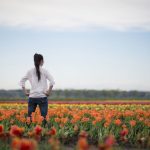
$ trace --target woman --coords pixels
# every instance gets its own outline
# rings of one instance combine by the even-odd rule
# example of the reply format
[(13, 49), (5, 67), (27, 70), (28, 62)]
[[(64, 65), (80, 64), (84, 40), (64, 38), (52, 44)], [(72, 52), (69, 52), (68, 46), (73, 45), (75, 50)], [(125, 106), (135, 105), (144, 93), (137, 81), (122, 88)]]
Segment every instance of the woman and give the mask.
[[(53, 86), (55, 83), (55, 82), (52, 76), (46, 69), (42, 68), (44, 61), (43, 57), (41, 54), (37, 54), (37, 52), (34, 56), (34, 63), (35, 67), (27, 71), (26, 75), (22, 78), (20, 82), (20, 86), (21, 86), (26, 96), (29, 96), (28, 103), (28, 118), (29, 116), (32, 122), (32, 115), (31, 117), (32, 112), (34, 112), (37, 106), (38, 104), (40, 109), (41, 114), (44, 118), (43, 122), (46, 123), (46, 117), (48, 109), (48, 100), (47, 98), (50, 94), (52, 90)], [(31, 89), (28, 93), (25, 87), (25, 83), (28, 79), (31, 85)], [(47, 86), (47, 79), (49, 80), (50, 84), (49, 83), (49, 88)], [(48, 90), (46, 89), (48, 88)]]

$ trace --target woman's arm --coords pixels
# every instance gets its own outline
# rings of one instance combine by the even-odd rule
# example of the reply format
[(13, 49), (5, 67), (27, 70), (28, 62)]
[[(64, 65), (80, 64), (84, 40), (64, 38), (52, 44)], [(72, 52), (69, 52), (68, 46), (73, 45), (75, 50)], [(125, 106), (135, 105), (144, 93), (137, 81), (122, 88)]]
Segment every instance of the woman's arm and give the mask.
[(22, 89), (25, 95), (28, 96), (29, 96), (29, 92), (27, 91), (25, 87), (22, 87)]
[(48, 91), (45, 92), (46, 96), (49, 96), (52, 90), (53, 86), (54, 85), (50, 85)]
[(53, 86), (55, 83), (53, 76), (46, 70), (46, 77), (50, 82), (48, 90), (44, 93), (48, 96), (49, 96), (52, 90)]
[(29, 71), (28, 71), (25, 76), (21, 79), (19, 84), (22, 88), (23, 91), (26, 96), (29, 96), (29, 91), (28, 93), (25, 87), (25, 83), (29, 78)]

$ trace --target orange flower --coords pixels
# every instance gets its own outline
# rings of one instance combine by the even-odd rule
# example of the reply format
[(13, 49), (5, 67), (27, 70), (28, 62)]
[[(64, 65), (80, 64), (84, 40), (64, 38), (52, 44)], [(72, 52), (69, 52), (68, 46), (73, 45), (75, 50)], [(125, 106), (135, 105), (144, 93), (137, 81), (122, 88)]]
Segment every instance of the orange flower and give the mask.
[(32, 131), (30, 133), (30, 131), (27, 133), (29, 137), (33, 137), (35, 133)]
[(28, 125), (29, 124), (31, 123), (31, 118), (29, 117), (28, 116), (26, 121)]
[(41, 124), (44, 119), (44, 117), (40, 115), (37, 120), (38, 124)]
[(84, 117), (80, 120), (83, 122), (88, 122), (89, 120), (89, 118), (85, 117)]
[(91, 122), (93, 123), (92, 124), (94, 125), (98, 122), (95, 120)]
[(79, 129), (77, 125), (74, 126), (74, 131), (77, 132), (78, 130)]
[(54, 118), (55, 122), (60, 122), (62, 120), (59, 118), (55, 118), (55, 120)]
[(82, 137), (80, 138), (79, 139), (77, 145), (78, 150), (88, 150), (89, 148), (89, 146), (86, 138)]
[(58, 139), (56, 137), (52, 136), (48, 141), (50, 144), (52, 150), (60, 150), (60, 143)]
[(122, 123), (120, 119), (117, 119), (113, 122), (118, 126), (122, 124), (120, 123)]
[(132, 127), (136, 125), (136, 121), (134, 120), (130, 120), (130, 122), (129, 122)]
[(19, 149), (20, 141), (20, 139), (16, 137), (15, 139), (14, 137), (11, 143), (11, 148), (14, 150), (15, 150)]
[(13, 124), (14, 122), (14, 120), (12, 118), (10, 121), (10, 124)]
[(143, 121), (144, 119), (145, 118), (141, 117), (140, 116), (139, 121)]
[(121, 126), (124, 128), (126, 128), (126, 125), (124, 124)]
[(108, 122), (107, 120), (104, 124), (104, 127), (108, 127), (110, 124), (109, 120)]
[(24, 128), (21, 128), (16, 125), (12, 125), (14, 126), (11, 126), (10, 133), (11, 136), (18, 136), (18, 137), (22, 136), (23, 132), (24, 132)]

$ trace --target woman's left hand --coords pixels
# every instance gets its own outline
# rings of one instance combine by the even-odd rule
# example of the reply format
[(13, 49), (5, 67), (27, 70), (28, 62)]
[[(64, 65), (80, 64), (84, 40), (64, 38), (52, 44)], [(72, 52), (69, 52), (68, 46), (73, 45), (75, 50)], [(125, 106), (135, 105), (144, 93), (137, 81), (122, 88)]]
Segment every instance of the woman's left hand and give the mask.
[(29, 96), (29, 92), (26, 92), (25, 95), (28, 96)]
[(44, 92), (45, 95), (48, 96), (50, 95), (51, 91), (48, 91)]

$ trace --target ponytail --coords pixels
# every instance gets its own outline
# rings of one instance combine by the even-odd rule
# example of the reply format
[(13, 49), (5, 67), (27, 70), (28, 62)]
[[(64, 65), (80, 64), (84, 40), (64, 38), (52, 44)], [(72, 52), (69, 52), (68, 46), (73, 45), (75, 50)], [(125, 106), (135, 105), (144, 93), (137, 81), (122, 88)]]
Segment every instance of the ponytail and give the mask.
[(34, 56), (34, 63), (36, 70), (36, 74), (38, 78), (38, 82), (41, 78), (41, 75), (39, 67), (41, 62), (42, 59), (43, 61), (43, 56), (40, 54), (35, 53)]

